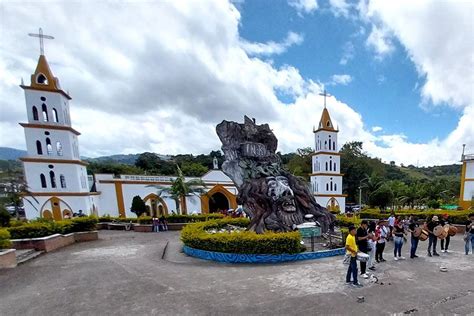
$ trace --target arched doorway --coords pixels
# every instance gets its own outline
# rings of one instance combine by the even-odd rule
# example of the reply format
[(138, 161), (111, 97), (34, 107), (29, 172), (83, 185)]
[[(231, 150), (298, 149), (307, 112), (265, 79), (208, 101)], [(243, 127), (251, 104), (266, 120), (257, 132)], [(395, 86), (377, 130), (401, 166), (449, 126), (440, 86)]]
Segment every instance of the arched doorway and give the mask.
[(220, 192), (217, 192), (212, 195), (211, 196), (209, 200), (209, 212), (212, 213), (217, 213), (223, 210), (228, 210), (229, 208), (229, 202), (227, 198), (224, 194)]
[(153, 217), (157, 217), (163, 215), (168, 215), (168, 210), (167, 206), (165, 202), (162, 198), (157, 195), (153, 193), (147, 195), (143, 200), (145, 203), (148, 215)]
[(339, 212), (340, 211), (340, 207), (338, 202), (334, 197), (330, 199), (327, 204), (326, 207), (328, 210), (329, 211)]

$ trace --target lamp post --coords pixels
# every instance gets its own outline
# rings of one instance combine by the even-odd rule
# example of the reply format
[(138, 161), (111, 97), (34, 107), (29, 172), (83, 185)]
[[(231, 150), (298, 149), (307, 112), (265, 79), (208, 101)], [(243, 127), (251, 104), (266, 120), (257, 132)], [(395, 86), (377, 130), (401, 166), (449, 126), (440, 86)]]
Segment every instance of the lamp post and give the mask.
[(362, 209), (362, 184), (363, 182), (368, 180), (369, 179), (365, 178), (361, 180), (359, 186), (359, 211), (363, 210)]

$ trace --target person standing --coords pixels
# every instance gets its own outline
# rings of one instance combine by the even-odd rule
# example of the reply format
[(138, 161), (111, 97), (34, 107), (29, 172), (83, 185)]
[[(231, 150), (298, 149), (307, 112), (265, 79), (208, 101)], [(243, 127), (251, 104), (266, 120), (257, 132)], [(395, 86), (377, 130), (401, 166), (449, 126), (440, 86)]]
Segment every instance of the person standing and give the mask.
[(434, 235), (434, 228), (439, 225), (439, 221), (438, 216), (434, 215), (432, 218), (427, 224), (427, 229), (429, 233), (428, 254), (429, 257), (432, 257), (432, 255), (436, 256), (440, 256), (439, 255), (436, 250), (437, 242), (438, 237)]
[(389, 234), (388, 230), (386, 226), (386, 221), (384, 220), (380, 220), (376, 228), (377, 243), (376, 248), (376, 261), (377, 263), (386, 261), (383, 257), (383, 252), (385, 247), (386, 241), (388, 238), (388, 234)]
[(159, 223), (162, 231), (168, 231), (168, 227), (166, 217), (162, 214), (159, 218)]
[(373, 237), (368, 239), (369, 252), (368, 269), (373, 271), (377, 270), (375, 268), (375, 259), (377, 240), (376, 229), (376, 225), (374, 221), (370, 221), (368, 228), (368, 233)]
[(158, 218), (154, 217), (152, 218), (153, 232), (159, 232), (159, 223)]
[[(366, 220), (362, 220), (360, 226), (357, 230), (356, 235), (357, 244), (359, 251), (360, 251), (367, 254), (368, 252), (368, 243), (369, 235), (367, 229), (368, 225), (368, 221)], [(364, 278), (368, 278), (369, 277), (366, 272), (367, 262), (360, 261), (361, 276)]]
[(415, 231), (415, 229), (419, 227), (418, 222), (417, 224), (417, 219), (413, 217), (411, 217), (410, 222), (408, 226), (408, 230), (411, 234), (411, 241), (410, 258), (417, 258), (416, 251), (418, 246), (419, 238), (414, 235)]
[(396, 217), (394, 211), (393, 212), (392, 210), (391, 215), (388, 219), (389, 233), (389, 235), (387, 239), (388, 241), (393, 235), (393, 230), (395, 225)]
[(403, 240), (405, 232), (403, 228), (403, 225), (401, 221), (396, 221), (395, 224), (393, 231), (394, 237), (394, 260), (396, 261), (402, 259), (406, 259), (401, 255), (401, 251), (403, 244), (404, 240)]
[(468, 255), (469, 253), (469, 248), (471, 248), (471, 253), (474, 254), (474, 213), (470, 213), (469, 216), (469, 220), (466, 224), (465, 239), (465, 254)]
[[(350, 225), (349, 228), (349, 233), (346, 239), (345, 247), (346, 249), (346, 254), (350, 255), (350, 261), (348, 269), (346, 276), (346, 283), (351, 283), (358, 288), (363, 286), (358, 282), (357, 259), (357, 254), (358, 248), (356, 242), (356, 230), (355, 226)], [(350, 280), (352, 275), (352, 281)]]

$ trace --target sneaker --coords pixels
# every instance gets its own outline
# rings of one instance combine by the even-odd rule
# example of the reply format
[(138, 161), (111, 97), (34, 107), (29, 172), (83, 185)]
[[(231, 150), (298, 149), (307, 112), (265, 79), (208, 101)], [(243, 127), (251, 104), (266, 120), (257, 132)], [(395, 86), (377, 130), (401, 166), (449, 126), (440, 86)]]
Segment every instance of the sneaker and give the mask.
[(400, 255), (399, 260), (405, 260), (406, 258), (402, 256), (401, 257)]
[(370, 267), (367, 269), (374, 271), (377, 269), (374, 267)]
[(417, 258), (419, 257), (415, 254), (414, 256), (413, 254), (413, 258)]
[(398, 261), (398, 258), (396, 257), (393, 258), (395, 259), (393, 260)]
[(364, 286), (363, 285), (359, 283), (353, 283), (353, 285), (352, 286), (360, 288)]
[(445, 249), (444, 252), (447, 253), (449, 252), (448, 249)]
[(382, 258), (380, 261), (383, 262), (387, 261), (386, 260)]
[(432, 257), (432, 256), (431, 252), (428, 252), (428, 257)]
[(436, 252), (434, 252), (433, 255), (436, 256), (441, 256)]
[(361, 277), (363, 277), (365, 279), (369, 278), (369, 275), (366, 273), (362, 274), (361, 273)]

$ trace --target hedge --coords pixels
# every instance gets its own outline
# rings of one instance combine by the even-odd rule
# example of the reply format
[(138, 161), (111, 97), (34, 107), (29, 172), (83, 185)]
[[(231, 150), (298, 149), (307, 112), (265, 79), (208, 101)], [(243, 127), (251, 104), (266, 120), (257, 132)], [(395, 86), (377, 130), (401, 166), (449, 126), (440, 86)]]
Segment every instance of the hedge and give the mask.
[(359, 216), (348, 217), (344, 215), (336, 215), (336, 217), (335, 226), (342, 227), (348, 227), (352, 225), (356, 226), (356, 227), (360, 225), (361, 220), (359, 217)]
[[(215, 219), (220, 219), (224, 218), (224, 214), (200, 214), (184, 215), (173, 214), (164, 217), (168, 223), (182, 223), (201, 222), (210, 220)], [(142, 216), (138, 218), (125, 218), (106, 216), (102, 216), (98, 218), (99, 222), (111, 222), (115, 220), (123, 222), (129, 222), (143, 224), (152, 224), (152, 217), (148, 216)]]
[(193, 223), (184, 227), (181, 233), (181, 239), (184, 244), (192, 248), (216, 252), (246, 254), (280, 254), (285, 253), (292, 254), (301, 252), (305, 249), (300, 244), (301, 239), (299, 231), (282, 233), (266, 232), (263, 234), (258, 234), (250, 231), (209, 233), (205, 230), (214, 229), (219, 229), (228, 225), (233, 225), (242, 227), (246, 227), (250, 223), (249, 219), (243, 218), (226, 218), (218, 220), (211, 220), (204, 222)]
[(80, 217), (78, 218), (74, 218), (70, 220), (54, 221), (36, 221), (15, 227), (10, 227), (7, 229), (10, 234), (12, 239), (39, 238), (55, 234), (66, 234), (74, 232), (89, 231), (95, 230), (97, 222), (97, 218), (93, 217)]
[(0, 249), (6, 249), (11, 247), (10, 237), (10, 233), (5, 229), (0, 229)]
[[(398, 211), (394, 211), (397, 216), (404, 216), (408, 217), (411, 216), (415, 216), (419, 219), (424, 219), (428, 220), (435, 215), (441, 218), (444, 214), (448, 214), (448, 219), (450, 223), (457, 224), (465, 224), (471, 211), (464, 211), (432, 210), (402, 210)], [(390, 215), (390, 213), (383, 213), (378, 210), (368, 209), (370, 210), (364, 210), (358, 213), (360, 218), (371, 219), (387, 219)]]

